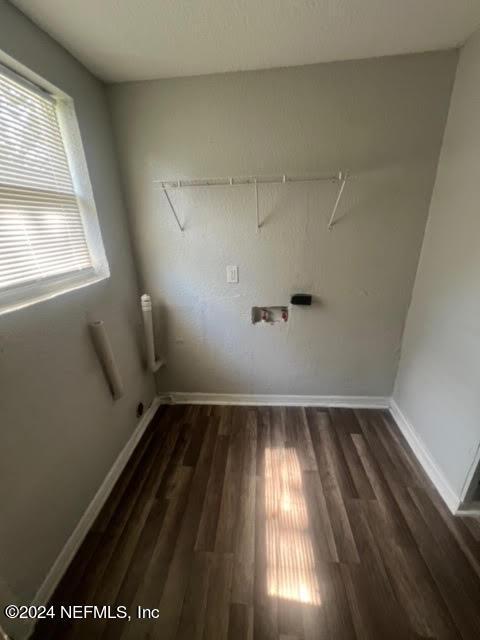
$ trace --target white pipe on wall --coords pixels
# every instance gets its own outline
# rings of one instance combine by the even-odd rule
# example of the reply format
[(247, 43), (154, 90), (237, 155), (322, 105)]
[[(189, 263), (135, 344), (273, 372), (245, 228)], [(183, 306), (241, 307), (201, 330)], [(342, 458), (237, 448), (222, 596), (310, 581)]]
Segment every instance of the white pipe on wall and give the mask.
[(105, 326), (103, 321), (90, 322), (90, 331), (97, 355), (101, 364), (113, 397), (116, 400), (123, 396), (124, 391), (122, 381), (115, 360), (112, 348), (106, 332)]
[(157, 361), (155, 354), (155, 345), (153, 325), (152, 310), (151, 297), (147, 294), (143, 294), (141, 297), (141, 302), (144, 330), (146, 351), (148, 367), (152, 372), (156, 372), (165, 364), (164, 360), (158, 359)]

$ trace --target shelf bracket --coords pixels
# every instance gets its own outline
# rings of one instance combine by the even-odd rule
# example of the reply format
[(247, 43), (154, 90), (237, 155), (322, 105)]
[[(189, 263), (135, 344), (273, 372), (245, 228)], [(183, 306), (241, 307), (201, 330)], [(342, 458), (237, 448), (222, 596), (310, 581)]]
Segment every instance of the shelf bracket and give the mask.
[(259, 232), (261, 227), (261, 225), (259, 217), (259, 213), (258, 192), (258, 187), (257, 178), (254, 178), (255, 197), (256, 213), (256, 231)]
[(172, 203), (168, 193), (165, 187), (163, 186), (162, 185), (163, 192), (171, 210), (175, 218), (177, 224), (181, 232), (183, 232), (184, 228), (180, 222), (174, 207)]
[(339, 190), (337, 196), (332, 212), (328, 225), (328, 230), (331, 230), (335, 223), (335, 217), (342, 195), (346, 184), (347, 178), (347, 174), (340, 171), (338, 175), (338, 180), (340, 184)]

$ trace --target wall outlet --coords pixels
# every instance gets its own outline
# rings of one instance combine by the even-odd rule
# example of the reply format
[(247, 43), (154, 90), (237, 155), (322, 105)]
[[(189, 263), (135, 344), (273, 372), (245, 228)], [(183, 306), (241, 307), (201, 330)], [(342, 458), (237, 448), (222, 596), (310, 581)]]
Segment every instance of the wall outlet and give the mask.
[(227, 283), (238, 283), (239, 280), (238, 275), (238, 266), (232, 265), (230, 265), (226, 267), (227, 279)]

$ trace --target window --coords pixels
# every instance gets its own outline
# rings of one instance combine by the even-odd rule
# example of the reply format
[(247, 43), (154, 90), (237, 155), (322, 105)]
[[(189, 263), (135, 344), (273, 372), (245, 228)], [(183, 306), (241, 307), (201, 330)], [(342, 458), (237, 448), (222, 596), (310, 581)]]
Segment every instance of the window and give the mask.
[(9, 311), (96, 281), (109, 275), (79, 133), (71, 100), (47, 92), (3, 67), (0, 67), (0, 311)]

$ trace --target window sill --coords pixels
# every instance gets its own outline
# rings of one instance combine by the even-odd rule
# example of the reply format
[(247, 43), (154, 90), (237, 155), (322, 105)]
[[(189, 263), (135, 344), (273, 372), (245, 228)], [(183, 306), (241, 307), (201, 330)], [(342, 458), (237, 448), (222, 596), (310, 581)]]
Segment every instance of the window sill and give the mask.
[(27, 286), (20, 293), (19, 289), (9, 292), (0, 293), (0, 316), (8, 314), (56, 297), (94, 284), (109, 278), (110, 274), (108, 269), (104, 269), (97, 271), (90, 269), (88, 273), (76, 274), (70, 274), (54, 281), (42, 282)]

